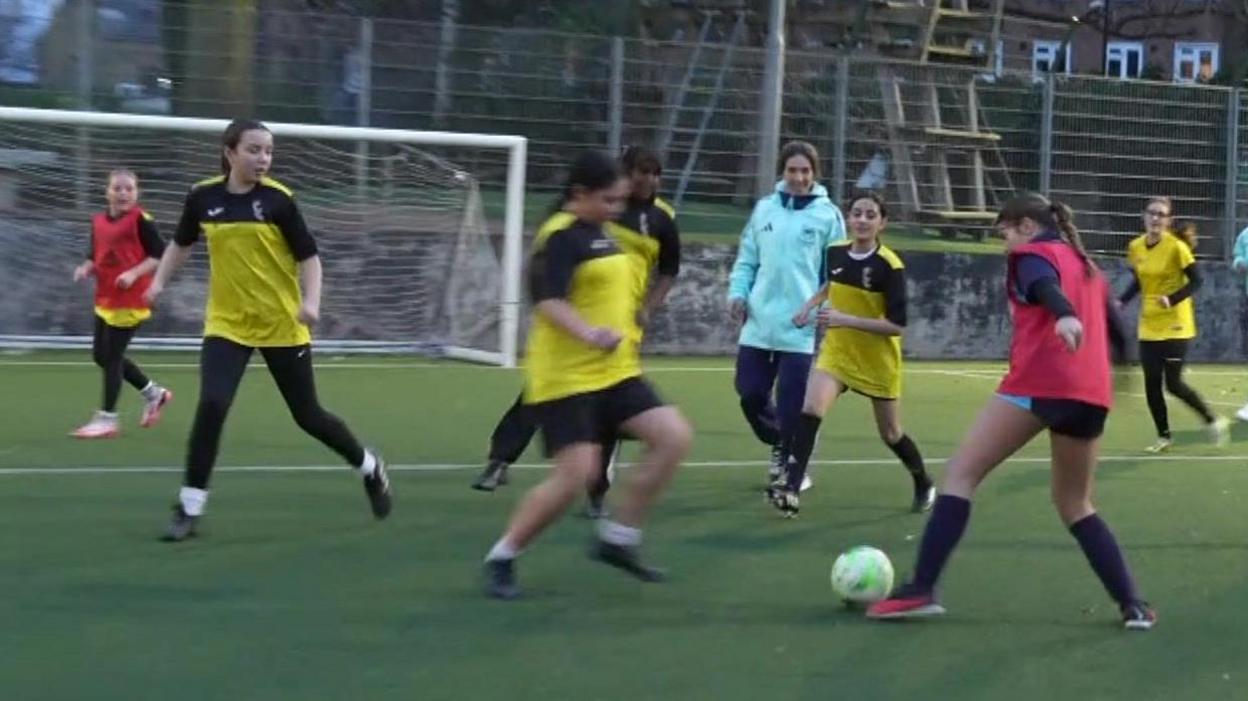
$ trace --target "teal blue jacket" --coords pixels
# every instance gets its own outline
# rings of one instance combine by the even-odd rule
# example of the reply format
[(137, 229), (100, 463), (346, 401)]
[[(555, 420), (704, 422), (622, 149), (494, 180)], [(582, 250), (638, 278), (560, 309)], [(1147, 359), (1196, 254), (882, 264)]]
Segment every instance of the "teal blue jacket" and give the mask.
[(742, 233), (737, 256), (730, 275), (728, 300), (746, 300), (747, 319), (740, 333), (739, 344), (768, 350), (814, 353), (815, 324), (799, 328), (792, 323), (792, 317), (821, 286), (826, 248), (846, 238), (845, 223), (840, 211), (831, 201), (823, 185), (815, 184), (810, 195), (794, 197), (785, 192), (782, 181), (773, 193), (758, 202)]
[(1234, 244), (1232, 265), (1235, 270), (1245, 277), (1246, 285), (1246, 289), (1248, 289), (1248, 228), (1240, 232)]

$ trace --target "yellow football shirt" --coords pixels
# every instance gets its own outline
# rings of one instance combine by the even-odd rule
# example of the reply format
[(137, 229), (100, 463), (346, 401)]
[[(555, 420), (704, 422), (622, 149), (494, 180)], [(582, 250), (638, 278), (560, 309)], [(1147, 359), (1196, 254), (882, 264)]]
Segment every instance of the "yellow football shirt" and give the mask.
[(209, 288), (204, 331), (205, 337), (221, 337), (249, 347), (283, 347), (310, 344), (309, 328), (296, 318), (301, 301), (297, 263), (317, 255), (317, 247), (296, 205), (291, 191), (279, 182), (265, 178), (246, 194), (229, 193), (223, 175), (197, 183), (188, 195), (174, 240), (181, 246), (190, 246), (202, 236), (207, 239), (210, 264)]
[(1133, 269), (1140, 286), (1141, 296), (1138, 337), (1144, 341), (1194, 338), (1196, 334), (1195, 318), (1193, 301), (1190, 297), (1167, 309), (1158, 301), (1159, 297), (1174, 294), (1189, 282), (1183, 270), (1195, 262), (1194, 255), (1186, 243), (1167, 231), (1154, 246), (1148, 246), (1146, 235), (1139, 236), (1129, 243), (1127, 255), (1128, 265)]
[[(827, 273), (829, 281), (828, 302), (832, 308), (850, 315), (873, 319), (887, 319), (900, 326), (906, 325), (906, 292), (903, 262), (891, 249), (881, 245), (871, 254), (864, 257), (853, 255), (848, 244), (830, 246), (827, 255)], [(901, 336), (885, 336), (852, 328), (836, 327), (828, 330), (822, 341), (816, 367), (832, 375), (852, 390), (874, 398), (895, 399), (901, 397)]]
[(529, 404), (545, 402), (604, 389), (641, 374), (639, 355), (628, 331), (635, 323), (634, 267), (613, 238), (600, 227), (576, 219), (568, 213), (561, 212), (552, 216), (540, 227), (534, 242), (529, 274), (531, 295), (535, 304), (548, 299), (564, 299), (591, 326), (613, 328), (625, 337), (611, 352), (595, 347), (570, 334), (538, 312), (534, 313), (526, 345), (524, 401)]

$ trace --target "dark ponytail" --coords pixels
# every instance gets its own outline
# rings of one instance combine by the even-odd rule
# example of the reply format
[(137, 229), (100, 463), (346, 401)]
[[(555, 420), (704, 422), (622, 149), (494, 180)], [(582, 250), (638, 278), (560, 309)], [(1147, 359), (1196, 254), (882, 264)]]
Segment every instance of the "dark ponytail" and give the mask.
[(1074, 213), (1069, 207), (1059, 201), (1052, 201), (1036, 193), (1029, 193), (1011, 198), (1002, 208), (997, 217), (997, 223), (1017, 224), (1024, 219), (1030, 219), (1043, 227), (1056, 231), (1062, 239), (1075, 250), (1085, 267), (1085, 274), (1090, 278), (1099, 270), (1088, 254), (1074, 222)]
[(1198, 238), (1198, 232), (1196, 224), (1192, 222), (1185, 222), (1180, 226), (1176, 226), (1174, 232), (1175, 236), (1185, 243), (1194, 254), (1196, 250)]
[(570, 165), (568, 175), (560, 195), (551, 209), (552, 214), (562, 209), (572, 198), (576, 187), (590, 192), (602, 190), (613, 186), (621, 177), (619, 166), (614, 159), (601, 151), (591, 150), (580, 153)]
[(238, 118), (230, 122), (223, 134), (222, 140), (223, 150), (220, 158), (222, 174), (228, 177), (230, 172), (230, 166), (228, 160), (224, 154), (224, 149), (236, 150), (244, 132), (255, 130), (270, 131), (262, 122), (255, 120)]

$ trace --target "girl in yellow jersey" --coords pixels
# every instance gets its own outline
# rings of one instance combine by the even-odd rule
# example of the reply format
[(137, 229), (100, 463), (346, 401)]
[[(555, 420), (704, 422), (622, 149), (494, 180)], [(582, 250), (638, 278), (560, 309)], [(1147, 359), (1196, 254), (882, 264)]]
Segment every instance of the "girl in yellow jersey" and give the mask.
[(181, 541), (193, 535), (209, 494), (207, 489), (226, 416), (253, 351), (259, 349), (297, 425), (359, 469), (374, 516), (385, 519), (391, 508), (390, 487), (381, 457), (363, 447), (343, 422), (320, 405), (315, 389), (309, 326), (319, 319), (322, 271), (318, 250), (289, 189), (267, 176), (273, 156), (273, 136), (263, 124), (250, 120), (234, 120), (223, 133), (222, 175), (196, 184), (188, 195), (173, 242), (168, 246), (146, 295), (155, 301), (174, 271), (188, 259), (191, 246), (202, 237), (206, 239), (211, 265), (200, 373), (201, 392), (190, 436), (185, 481), (164, 540)]
[(1169, 450), (1172, 440), (1163, 387), (1198, 413), (1206, 425), (1213, 440), (1221, 446), (1229, 441), (1229, 421), (1212, 413), (1200, 395), (1182, 380), (1182, 371), (1190, 340), (1197, 335), (1192, 295), (1200, 288), (1201, 278), (1193, 253), (1195, 231), (1191, 227), (1176, 233), (1172, 231), (1172, 201), (1165, 196), (1150, 199), (1143, 214), (1146, 233), (1132, 240), (1128, 246), (1127, 261), (1134, 274), (1131, 285), (1120, 297), (1120, 303), (1125, 305), (1138, 294), (1142, 294), (1138, 330), (1140, 359), (1144, 374), (1147, 403), (1158, 434), (1158, 441), (1148, 448), (1148, 452), (1159, 453)]
[(589, 151), (573, 161), (560, 209), (540, 227), (534, 242), (529, 274), (530, 290), (535, 307), (526, 350), (524, 399), (541, 428), (547, 454), (554, 468), (546, 480), (528, 492), (517, 507), (506, 530), (487, 555), (485, 565), (487, 595), (508, 600), (520, 594), (515, 581), (514, 559), (596, 478), (604, 441), (617, 432), (641, 439), (646, 449), (629, 491), (611, 519), (599, 519), (591, 557), (624, 570), (645, 581), (660, 581), (662, 574), (640, 563), (641, 525), (651, 505), (687, 453), (691, 442), (691, 427), (676, 409), (665, 405), (642, 376), (634, 333), (639, 300), (634, 293), (633, 265), (604, 227), (620, 210), (629, 187), (614, 161), (605, 154)]
[(905, 466), (913, 481), (912, 511), (921, 512), (930, 509), (936, 495), (919, 450), (901, 426), (899, 404), (901, 393), (901, 335), (907, 321), (904, 267), (900, 258), (880, 241), (880, 235), (887, 223), (887, 209), (881, 197), (870, 192), (851, 195), (848, 217), (851, 240), (848, 245), (833, 246), (827, 251), (826, 273), (828, 281), (797, 313), (792, 322), (805, 327), (813, 310), (827, 302), (828, 306), (818, 313), (819, 323), (828, 328), (807, 384), (802, 412), (790, 441), (792, 450), (784, 479), (769, 490), (772, 503), (785, 517), (796, 517), (799, 507), (798, 496), (823, 416), (840, 395), (850, 389), (871, 399), (880, 437)]

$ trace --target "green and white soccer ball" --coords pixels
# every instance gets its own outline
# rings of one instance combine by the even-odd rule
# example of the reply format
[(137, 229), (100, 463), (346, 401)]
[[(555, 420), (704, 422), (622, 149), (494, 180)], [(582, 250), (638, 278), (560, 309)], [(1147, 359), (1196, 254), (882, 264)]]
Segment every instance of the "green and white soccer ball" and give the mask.
[(831, 572), (831, 585), (836, 594), (847, 602), (862, 604), (869, 604), (885, 598), (891, 592), (894, 580), (894, 570), (891, 562), (885, 553), (878, 549), (867, 546), (859, 546), (842, 553), (834, 562)]

